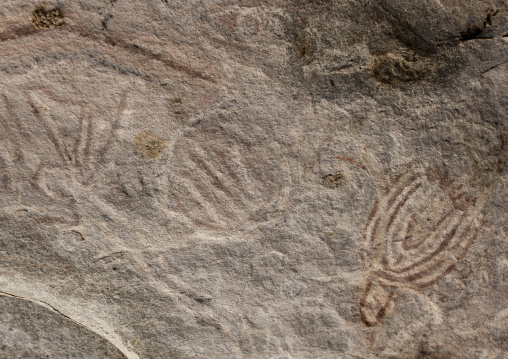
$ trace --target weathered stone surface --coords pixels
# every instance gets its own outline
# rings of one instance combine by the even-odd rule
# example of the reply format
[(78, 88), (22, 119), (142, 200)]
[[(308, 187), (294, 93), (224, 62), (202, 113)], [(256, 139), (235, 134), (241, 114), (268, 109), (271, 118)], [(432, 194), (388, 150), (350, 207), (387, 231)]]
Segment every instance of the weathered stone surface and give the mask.
[(0, 356), (7, 358), (43, 358), (66, 357), (72, 358), (91, 357), (114, 358), (126, 358), (123, 354), (113, 345), (101, 336), (81, 326), (44, 303), (34, 303), (14, 297), (2, 296), (0, 300), (0, 312), (2, 319), (0, 326), (2, 334), (2, 345), (0, 349)]
[(506, 169), (508, 96), (508, 2), (500, 0), (359, 0), (192, 1), (142, 0), (5, 1), (0, 8), (0, 346), (0, 357), (101, 358), (508, 358), (508, 173)]

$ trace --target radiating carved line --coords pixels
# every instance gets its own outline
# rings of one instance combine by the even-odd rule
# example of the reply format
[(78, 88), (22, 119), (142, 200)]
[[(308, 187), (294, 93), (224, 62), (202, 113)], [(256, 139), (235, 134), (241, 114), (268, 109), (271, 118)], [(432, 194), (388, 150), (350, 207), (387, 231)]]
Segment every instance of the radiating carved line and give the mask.
[(89, 164), (90, 160), (90, 149), (93, 137), (93, 122), (91, 118), (90, 118), (88, 122), (88, 125), (86, 135), (86, 140), (87, 138), (83, 152), (83, 162), (87, 164)]
[(224, 230), (231, 230), (252, 220), (260, 210), (271, 204), (276, 204), (280, 197), (285, 178), (277, 178), (277, 165), (273, 159), (274, 154), (270, 148), (257, 147), (250, 144), (241, 130), (231, 130), (214, 125), (203, 130), (195, 130), (184, 137), (175, 145), (173, 161), (175, 168), (175, 176), (177, 183), (173, 186), (186, 187), (188, 191), (200, 196), (202, 200), (197, 200), (200, 210), (194, 210), (185, 206), (186, 201), (193, 201), (191, 197), (187, 197), (173, 190), (169, 191), (169, 200), (173, 199), (184, 215), (197, 224), (206, 223), (206, 228)]
[(0, 184), (0, 193), (4, 192), (5, 193), (9, 193), (10, 191), (10, 187), (12, 182), (8, 171), (8, 166), (7, 162), (0, 153), (0, 177), (1, 175)]
[[(207, 226), (213, 226), (214, 220), (212, 217), (211, 218), (201, 203), (194, 196), (188, 189), (184, 188), (182, 192), (183, 196), (181, 196), (178, 192), (174, 192), (174, 187), (169, 190), (173, 194), (172, 198), (183, 213), (187, 213), (190, 211), (182, 204), (182, 200), (180, 198), (184, 197), (195, 203), (196, 210), (200, 211), (200, 212), (207, 220), (207, 222), (204, 222), (196, 218), (192, 218), (196, 223)], [(183, 191), (187, 192), (184, 194)]]
[(385, 230), (385, 234), (388, 233), (388, 232), (392, 225), (400, 210), (411, 196), (420, 188), (422, 187), (422, 183), (418, 183), (412, 188), (408, 192), (403, 198), (397, 205), (391, 215)]
[(210, 148), (212, 149), (207, 149), (215, 155), (215, 159), (221, 164), (226, 171), (229, 176), (235, 184), (235, 187), (237, 187), (239, 191), (245, 191), (245, 187), (243, 186), (242, 182), (236, 172), (230, 165), (233, 161), (229, 161), (223, 158), (225, 157), (222, 152), (220, 152), (216, 149)]
[(208, 163), (205, 163), (202, 159), (198, 157), (189, 150), (189, 159), (193, 162), (207, 174), (211, 182), (212, 186), (214, 186), (217, 191), (221, 191), (229, 198), (233, 199), (236, 197), (231, 192), (220, 180), (215, 172), (209, 167)]
[(13, 144), (15, 153), (15, 157), (17, 161), (23, 161), (24, 155), (21, 144), (29, 140), (29, 138), (24, 129), (22, 128), (21, 121), (16, 112), (13, 105), (10, 102), (5, 94), (2, 94), (3, 101), (7, 110), (9, 114), (12, 118), (16, 128), (17, 132), (15, 133), (9, 123), (10, 122), (0, 115), (0, 120), (4, 128), (5, 133), (4, 135), (6, 139)]
[(5, 94), (3, 94), (3, 97), (6, 108), (8, 112), (14, 120), (15, 124), (17, 128), (18, 132), (22, 139), (27, 140), (29, 139), (29, 137), (25, 130), (22, 127), (22, 122), (16, 112), (14, 107)]
[(99, 156), (98, 163), (104, 163), (105, 157), (108, 152), (110, 147), (113, 142), (113, 139), (117, 130), (119, 129), (120, 125), (121, 114), (122, 114), (126, 107), (127, 91), (124, 91), (121, 97), (117, 112), (116, 113), (108, 135), (105, 142), (106, 142), (98, 152), (98, 158)]
[(53, 145), (62, 162), (62, 163), (66, 163), (68, 160), (63, 151), (57, 138), (42, 114), (39, 108), (34, 104), (29, 95), (25, 91), (25, 95), (27, 99), (28, 103), (32, 108), (35, 115), (39, 123), (43, 126), (47, 136), (50, 141)]

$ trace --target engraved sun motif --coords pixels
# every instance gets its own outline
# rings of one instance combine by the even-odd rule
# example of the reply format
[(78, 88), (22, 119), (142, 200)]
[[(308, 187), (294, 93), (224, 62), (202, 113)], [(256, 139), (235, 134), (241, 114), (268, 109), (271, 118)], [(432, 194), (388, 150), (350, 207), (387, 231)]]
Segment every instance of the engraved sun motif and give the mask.
[(365, 242), (364, 255), (365, 266), (369, 273), (369, 279), (360, 302), (360, 313), (362, 321), (368, 326), (373, 326), (379, 323), (386, 314), (392, 303), (395, 288), (405, 288), (417, 290), (433, 284), (451, 271), (466, 254), (481, 228), (477, 198), (447, 174), (428, 168), (424, 170), (408, 170), (397, 177), (384, 197), (375, 203), (363, 233)]

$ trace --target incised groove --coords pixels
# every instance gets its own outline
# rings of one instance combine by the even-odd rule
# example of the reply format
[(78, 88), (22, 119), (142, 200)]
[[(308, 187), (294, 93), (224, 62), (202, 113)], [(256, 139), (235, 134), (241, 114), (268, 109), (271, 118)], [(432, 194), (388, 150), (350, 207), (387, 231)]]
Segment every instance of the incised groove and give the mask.
[[(192, 77), (197, 78), (217, 84), (217, 80), (213, 77), (202, 72), (167, 58), (163, 54), (155, 53), (136, 44), (131, 43), (118, 38), (107, 35), (99, 34), (80, 28), (73, 26), (66, 26), (64, 29), (70, 33), (74, 33), (81, 37), (86, 38), (105, 43), (111, 46), (117, 46), (133, 54), (142, 55), (148, 58), (159, 62), (163, 64), (167, 67), (184, 73)], [(16, 27), (12, 27), (6, 31), (0, 33), (0, 42), (3, 42), (34, 35), (38, 32), (38, 28), (34, 28), (33, 26), (18, 26)]]

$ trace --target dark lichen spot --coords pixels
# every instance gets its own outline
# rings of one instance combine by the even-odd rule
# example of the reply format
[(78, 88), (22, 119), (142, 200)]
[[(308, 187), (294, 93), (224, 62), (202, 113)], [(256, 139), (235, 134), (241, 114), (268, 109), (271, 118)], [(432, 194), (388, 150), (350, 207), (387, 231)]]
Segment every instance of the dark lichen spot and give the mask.
[(427, 58), (415, 54), (411, 52), (404, 52), (402, 53), (389, 53), (376, 56), (371, 63), (371, 74), (377, 81), (388, 84), (396, 82), (411, 82), (421, 80), (432, 76), (439, 68), (439, 64), (434, 62)]
[(313, 33), (313, 29), (309, 26), (307, 17), (301, 17), (292, 25), (295, 27), (293, 35), (293, 44), (295, 52), (298, 58), (305, 64), (310, 64), (314, 60), (314, 56), (317, 49), (315, 36)]
[(149, 158), (157, 158), (160, 154), (166, 147), (163, 141), (148, 131), (143, 131), (136, 136), (134, 140), (134, 144), (137, 154), (142, 157)]
[(52, 6), (47, 5), (44, 3), (40, 3), (35, 9), (32, 14), (32, 22), (37, 29), (46, 29), (60, 27), (64, 25), (65, 23), (62, 13), (59, 9)]
[(465, 41), (477, 38), (480, 36), (483, 30), (483, 29), (473, 24), (474, 25), (470, 25), (470, 26), (467, 30), (460, 33), (460, 40)]
[(498, 14), (500, 10), (488, 9), (486, 16), (481, 22), (477, 23), (473, 23), (469, 25), (468, 29), (460, 33), (460, 40), (465, 41), (485, 37), (484, 33), (486, 29), (492, 26), (492, 18)]

